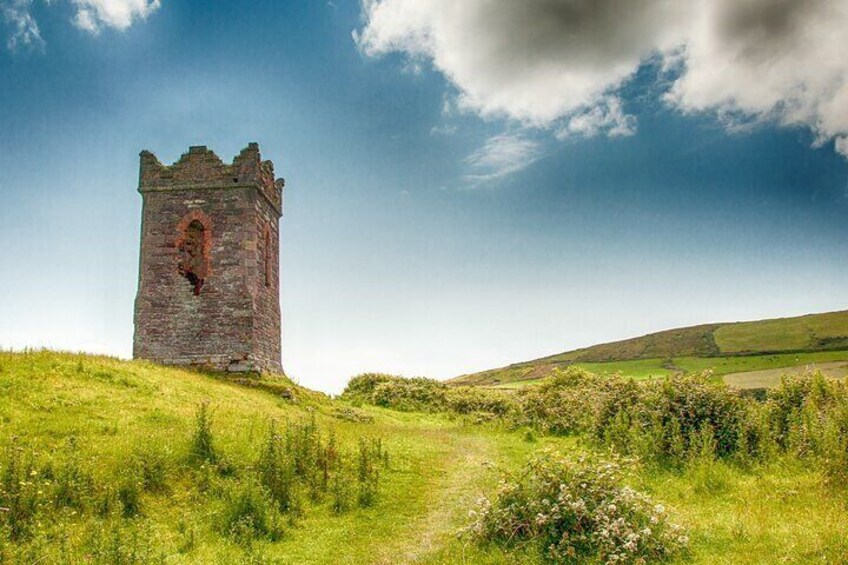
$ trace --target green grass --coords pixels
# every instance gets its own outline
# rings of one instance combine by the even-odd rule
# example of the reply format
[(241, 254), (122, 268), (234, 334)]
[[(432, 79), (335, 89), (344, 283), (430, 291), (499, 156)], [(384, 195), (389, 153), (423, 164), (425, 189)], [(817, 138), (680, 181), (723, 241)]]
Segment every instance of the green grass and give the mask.
[(715, 341), (723, 353), (817, 349), (831, 341), (842, 339), (843, 343), (848, 336), (848, 312), (834, 312), (800, 317), (731, 324), (723, 325), (714, 332)]
[[(33, 560), (45, 563), (99, 562), (81, 551), (85, 537), (100, 536), (106, 543), (117, 534), (128, 547), (135, 543), (162, 553), (167, 563), (461, 563), (534, 563), (535, 556), (529, 550), (506, 553), (497, 548), (477, 546), (456, 534), (466, 523), (477, 498), (497, 487), (498, 468), (515, 470), (543, 446), (572, 454), (586, 448), (573, 438), (536, 438), (492, 425), (472, 425), (440, 415), (401, 412), (367, 407), (354, 408), (373, 419), (358, 424), (333, 416), (343, 404), (281, 382), (295, 392), (293, 402), (259, 388), (247, 388), (213, 376), (139, 362), (125, 362), (102, 357), (42, 352), (23, 354), (0, 353), (0, 454), (13, 438), (41, 457), (63, 457), (73, 437), (75, 454), (103, 481), (120, 471), (137, 453), (154, 452), (162, 456), (169, 474), (164, 492), (142, 492), (140, 516), (133, 518), (112, 517), (107, 520), (61, 511), (39, 524), (31, 546)], [(286, 527), (281, 541), (258, 540), (246, 547), (219, 533), (214, 526), (221, 502), (196, 484), (200, 475), (186, 467), (185, 457), (198, 403), (209, 402), (216, 448), (239, 470), (251, 464), (271, 418), (280, 421), (315, 417), (322, 427), (335, 430), (341, 444), (348, 445), (361, 436), (383, 438), (391, 456), (390, 468), (383, 472), (381, 491), (375, 506), (336, 515), (326, 502), (312, 505), (296, 525)], [(637, 471), (632, 486), (648, 491), (692, 531), (692, 563), (840, 563), (848, 559), (845, 494), (824, 486), (818, 473), (788, 462), (747, 470), (718, 463), (705, 470), (681, 473)], [(631, 371), (650, 371), (649, 365), (636, 364)], [(0, 538), (0, 551), (8, 541)]]
[[(801, 370), (806, 365), (818, 364), (848, 360), (848, 350), (814, 352), (704, 358), (692, 357), (679, 357), (671, 359), (644, 359), (629, 361), (601, 363), (574, 363), (575, 366), (584, 368), (596, 374), (618, 374), (640, 380), (667, 376), (677, 371), (696, 373), (711, 370), (717, 378), (729, 374), (785, 368)], [(544, 377), (512, 380), (499, 376), (503, 381), (488, 386), (506, 389), (514, 389), (540, 382)]]
[(721, 376), (732, 373), (801, 366), (809, 364), (848, 360), (848, 350), (813, 352), (805, 353), (790, 353), (750, 356), (725, 357), (713, 358), (674, 358), (674, 364), (689, 372), (698, 372), (709, 369), (714, 371), (714, 375)]
[[(574, 364), (596, 372), (618, 372), (638, 378), (647, 378), (667, 375), (674, 371), (665, 360), (672, 359), (675, 365), (685, 370), (697, 370), (689, 367), (715, 368), (717, 374), (800, 365), (820, 359), (806, 355), (837, 351), (840, 356), (848, 349), (848, 311), (828, 313), (760, 321), (702, 325), (668, 330), (631, 339), (597, 345), (468, 375), (464, 375), (451, 380), (453, 384), (511, 387), (507, 384), (518, 381), (533, 382), (545, 377), (554, 369)], [(788, 363), (768, 360), (774, 353), (788, 357), (796, 353), (808, 359)]]

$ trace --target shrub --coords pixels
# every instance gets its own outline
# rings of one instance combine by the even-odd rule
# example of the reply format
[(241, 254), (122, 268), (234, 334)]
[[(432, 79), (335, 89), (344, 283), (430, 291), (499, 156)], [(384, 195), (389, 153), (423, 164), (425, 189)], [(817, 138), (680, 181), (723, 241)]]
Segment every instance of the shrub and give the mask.
[(770, 428), (779, 447), (798, 457), (813, 460), (822, 471), (829, 482), (840, 485), (848, 485), (848, 385), (843, 381), (825, 378), (820, 372), (782, 378), (781, 384), (769, 391), (765, 407)]
[(515, 395), (508, 392), (474, 387), (462, 386), (447, 389), (445, 398), (447, 403), (447, 410), (457, 414), (474, 414), (485, 417), (500, 418), (507, 416), (515, 407)]
[(434, 412), (446, 410), (446, 395), (448, 388), (444, 383), (432, 379), (422, 378), (406, 378), (382, 374), (369, 373), (352, 378), (342, 395), (344, 399), (363, 402), (373, 405), (405, 411), (417, 411)]
[(620, 379), (611, 379), (599, 396), (600, 408), (596, 410), (592, 434), (596, 441), (609, 445), (624, 453), (637, 455), (647, 461), (680, 466), (695, 456), (704, 456), (708, 450), (712, 456), (724, 458), (736, 453), (740, 446), (748, 447), (750, 438), (740, 441), (740, 434), (751, 432), (743, 427), (747, 420), (746, 402), (753, 402), (742, 398), (723, 384), (710, 382), (708, 374), (700, 375), (678, 376), (638, 384)]
[(421, 378), (397, 379), (380, 383), (376, 385), (372, 394), (372, 403), (378, 406), (405, 411), (428, 411), (432, 412), (444, 410), (446, 405), (446, 394), (447, 386), (440, 382), (431, 379)]
[(582, 459), (572, 462), (550, 451), (529, 462), (523, 474), (517, 478), (505, 477), (493, 499), (482, 499), (474, 521), (467, 529), (479, 542), (489, 542), (508, 547), (529, 543), (536, 544), (544, 561), (555, 563), (645, 563), (663, 560), (684, 550), (689, 541), (681, 527), (670, 523), (662, 506), (654, 503), (649, 497), (622, 484), (622, 471), (618, 463)]
[(517, 424), (530, 426), (546, 433), (561, 434), (574, 434), (590, 430), (595, 420), (608, 384), (605, 379), (596, 376), (581, 368), (571, 367), (555, 371), (552, 376), (544, 380), (537, 386), (519, 389), (517, 400), (518, 404), (515, 418)]
[(377, 385), (399, 379), (400, 377), (379, 373), (365, 373), (354, 377), (349, 381), (341, 397), (353, 398), (358, 397), (366, 399), (370, 397)]

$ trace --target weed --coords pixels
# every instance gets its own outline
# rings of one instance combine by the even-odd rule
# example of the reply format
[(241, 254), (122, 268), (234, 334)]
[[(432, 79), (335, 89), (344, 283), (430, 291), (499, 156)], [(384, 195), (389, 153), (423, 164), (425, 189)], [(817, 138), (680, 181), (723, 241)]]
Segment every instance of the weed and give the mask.
[(196, 411), (195, 420), (195, 428), (191, 439), (190, 454), (191, 458), (195, 461), (206, 463), (215, 463), (219, 460), (213, 444), (213, 437), (211, 427), (212, 423), (208, 400), (200, 403)]

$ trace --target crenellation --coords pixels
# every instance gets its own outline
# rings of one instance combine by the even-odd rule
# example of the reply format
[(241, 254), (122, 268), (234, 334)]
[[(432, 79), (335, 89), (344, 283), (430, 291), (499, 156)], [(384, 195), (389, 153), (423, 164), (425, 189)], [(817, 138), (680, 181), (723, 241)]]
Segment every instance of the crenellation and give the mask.
[(238, 188), (245, 186), (253, 186), (259, 188), (275, 209), (281, 211), (283, 179), (276, 179), (272, 161), (262, 161), (258, 143), (252, 142), (236, 156), (231, 164), (226, 164), (212, 151), (205, 146), (193, 146), (172, 165), (163, 165), (152, 152), (145, 150), (140, 153), (141, 162), (139, 192), (204, 188), (209, 189)]

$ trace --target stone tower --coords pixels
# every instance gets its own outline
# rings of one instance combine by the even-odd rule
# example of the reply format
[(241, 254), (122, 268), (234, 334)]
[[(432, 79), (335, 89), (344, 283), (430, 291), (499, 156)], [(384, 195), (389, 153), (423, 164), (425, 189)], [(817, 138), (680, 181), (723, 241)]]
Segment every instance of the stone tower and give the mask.
[(273, 163), (261, 160), (258, 144), (250, 143), (229, 165), (222, 162), (213, 152), (202, 146), (192, 147), (173, 165), (165, 166), (149, 151), (141, 151), (139, 190), (143, 199), (139, 283), (135, 304), (134, 357), (166, 364), (199, 366), (216, 370), (237, 372), (262, 371), (281, 373), (281, 317), (279, 299), (279, 220), (281, 216), (283, 179), (275, 179)]

